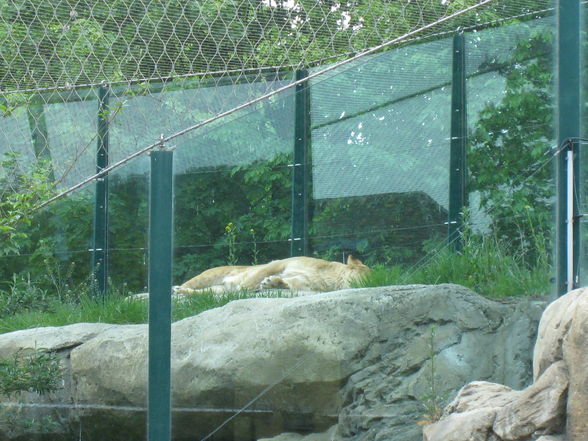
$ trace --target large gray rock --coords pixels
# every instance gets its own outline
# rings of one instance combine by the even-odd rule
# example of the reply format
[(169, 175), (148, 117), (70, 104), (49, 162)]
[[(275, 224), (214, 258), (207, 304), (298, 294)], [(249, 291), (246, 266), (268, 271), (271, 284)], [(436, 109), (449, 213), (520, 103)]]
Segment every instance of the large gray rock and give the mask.
[(534, 351), (534, 383), (522, 391), (514, 391), (502, 385), (479, 382), (473, 382), (463, 388), (451, 405), (447, 407), (441, 420), (424, 428), (424, 441), (468, 441), (474, 438), (483, 441), (584, 441), (588, 440), (588, 355), (585, 348), (588, 337), (588, 289), (580, 289), (571, 292), (552, 303), (543, 314), (539, 327), (539, 332)]
[(548, 368), (537, 381), (523, 391), (516, 391), (508, 387), (488, 382), (473, 382), (462, 388), (452, 403), (446, 407), (444, 417), (439, 421), (424, 428), (424, 441), (506, 441), (535, 439), (544, 433), (558, 433), (562, 431), (565, 420), (565, 406), (568, 386), (566, 365), (563, 361), (559, 361)]
[[(531, 382), (531, 352), (538, 320), (544, 305), (540, 302), (526, 301), (504, 304), (485, 299), (462, 287), (452, 285), (372, 288), (342, 291), (295, 298), (239, 300), (173, 324), (172, 356), (174, 436), (176, 440), (202, 439), (214, 432), (213, 439), (248, 440), (276, 436), (283, 432), (305, 433), (324, 432), (334, 439), (365, 440), (415, 441), (421, 439), (421, 429), (416, 423), (424, 414), (423, 403), (433, 388), (437, 399), (448, 397), (472, 379), (500, 382), (520, 389)], [(144, 439), (147, 392), (147, 327), (143, 325), (125, 326), (104, 326), (97, 330), (78, 325), (50, 331), (21, 331), (15, 339), (14, 334), (0, 335), (0, 348), (10, 347), (12, 352), (32, 344), (49, 347), (37, 338), (40, 332), (48, 332), (47, 341), (55, 341), (55, 334), (69, 335), (63, 340), (75, 343), (58, 346), (68, 361), (63, 364), (70, 385), (53, 399), (73, 407), (62, 417), (64, 430), (80, 434), (85, 441)], [(0, 441), (9, 438), (0, 427)], [(337, 430), (326, 431), (338, 422)]]
[(562, 350), (564, 360), (569, 370), (569, 388), (567, 406), (567, 436), (570, 441), (583, 441), (588, 440), (588, 354), (587, 350), (588, 334), (588, 289), (581, 289), (578, 295), (574, 295), (576, 306), (571, 317), (572, 323), (563, 341)]

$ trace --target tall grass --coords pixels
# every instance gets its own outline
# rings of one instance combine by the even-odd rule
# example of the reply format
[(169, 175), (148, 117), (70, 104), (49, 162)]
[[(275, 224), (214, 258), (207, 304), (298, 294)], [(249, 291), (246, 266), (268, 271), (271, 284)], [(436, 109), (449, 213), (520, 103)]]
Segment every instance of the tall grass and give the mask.
[(487, 297), (500, 297), (542, 295), (547, 294), (551, 291), (550, 282), (552, 271), (545, 248), (540, 243), (538, 256), (533, 262), (529, 262), (522, 253), (518, 255), (511, 253), (505, 243), (492, 236), (482, 236), (464, 235), (463, 250), (457, 252), (445, 247), (432, 251), (424, 260), (422, 264), (414, 267), (395, 266), (391, 267), (377, 267), (363, 280), (357, 284), (362, 287), (368, 287), (388, 285), (453, 283), (463, 285)]

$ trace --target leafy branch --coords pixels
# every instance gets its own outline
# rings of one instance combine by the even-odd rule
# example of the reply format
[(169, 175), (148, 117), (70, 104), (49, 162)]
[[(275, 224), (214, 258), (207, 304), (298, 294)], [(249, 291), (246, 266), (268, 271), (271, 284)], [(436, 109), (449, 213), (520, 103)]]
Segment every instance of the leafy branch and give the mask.
[(30, 171), (21, 171), (18, 164), (22, 162), (18, 153), (5, 153), (4, 158), (0, 160), (0, 168), (3, 172), (3, 176), (0, 176), (0, 255), (6, 255), (10, 253), (18, 253), (23, 244), (28, 240), (28, 235), (20, 230), (20, 226), (31, 226), (31, 215), (38, 203), (49, 198), (54, 192), (54, 186), (50, 178), (52, 168), (48, 161), (37, 161)]

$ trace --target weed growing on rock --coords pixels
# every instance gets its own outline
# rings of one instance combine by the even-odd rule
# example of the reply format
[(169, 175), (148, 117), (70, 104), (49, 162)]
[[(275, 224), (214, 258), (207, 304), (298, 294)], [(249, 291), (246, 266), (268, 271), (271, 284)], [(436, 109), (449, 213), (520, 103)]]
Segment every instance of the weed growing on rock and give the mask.
[(238, 228), (233, 222), (229, 222), (225, 227), (225, 233), (227, 240), (228, 249), (227, 264), (231, 266), (236, 265), (237, 261), (236, 250), (236, 240)]
[(436, 365), (436, 359), (435, 340), (437, 327), (434, 325), (430, 327), (429, 348), (429, 372), (427, 378), (429, 393), (424, 395), (420, 398), (423, 409), (423, 419), (416, 424), (423, 425), (430, 424), (436, 422), (441, 418), (447, 397), (446, 394), (441, 394), (437, 387), (439, 383)]
[(9, 396), (23, 392), (34, 392), (43, 395), (57, 390), (60, 386), (62, 379), (61, 369), (59, 360), (56, 354), (42, 350), (19, 351), (15, 356), (9, 359), (0, 359), (0, 395), (5, 395)]

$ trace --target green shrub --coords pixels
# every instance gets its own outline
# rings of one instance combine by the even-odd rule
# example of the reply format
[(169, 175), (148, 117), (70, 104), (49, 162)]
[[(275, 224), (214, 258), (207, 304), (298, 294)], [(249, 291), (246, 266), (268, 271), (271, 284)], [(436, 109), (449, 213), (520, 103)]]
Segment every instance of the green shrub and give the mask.
[(13, 275), (13, 279), (11, 285), (6, 290), (0, 290), (0, 317), (12, 315), (21, 312), (34, 310), (43, 311), (49, 310), (50, 302), (46, 290), (40, 288), (31, 282), (30, 277), (20, 277), (17, 275)]
[(42, 350), (28, 350), (19, 352), (13, 357), (9, 359), (0, 359), (0, 395), (8, 395), (8, 396), (22, 392), (34, 392), (40, 394), (46, 394), (59, 389), (62, 379), (62, 374), (59, 360), (56, 354)]

